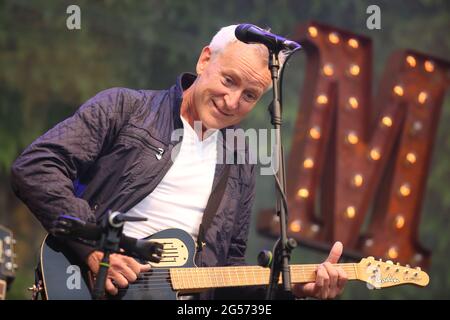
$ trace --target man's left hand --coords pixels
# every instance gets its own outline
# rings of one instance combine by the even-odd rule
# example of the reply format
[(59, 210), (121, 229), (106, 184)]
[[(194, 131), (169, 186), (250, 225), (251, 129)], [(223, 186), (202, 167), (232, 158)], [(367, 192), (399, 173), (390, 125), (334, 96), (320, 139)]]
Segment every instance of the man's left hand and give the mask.
[(293, 292), (296, 296), (301, 298), (306, 297), (313, 297), (321, 299), (332, 299), (341, 294), (348, 279), (346, 272), (340, 267), (334, 266), (333, 264), (337, 263), (343, 251), (343, 246), (341, 242), (336, 242), (333, 246), (326, 261), (319, 265), (316, 270), (316, 281), (314, 282), (303, 284), (297, 284), (293, 286)]

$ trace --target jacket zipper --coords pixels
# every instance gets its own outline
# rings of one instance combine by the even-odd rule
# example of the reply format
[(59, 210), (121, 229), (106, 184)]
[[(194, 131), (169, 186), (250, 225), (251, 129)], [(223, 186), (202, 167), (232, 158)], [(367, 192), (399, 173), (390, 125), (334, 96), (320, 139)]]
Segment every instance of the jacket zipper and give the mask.
[(127, 133), (122, 133), (122, 135), (138, 139), (139, 140), (151, 149), (156, 152), (155, 156), (157, 160), (161, 160), (164, 152), (164, 149), (162, 148), (156, 147), (152, 145), (142, 138), (138, 136), (134, 135), (126, 134)]

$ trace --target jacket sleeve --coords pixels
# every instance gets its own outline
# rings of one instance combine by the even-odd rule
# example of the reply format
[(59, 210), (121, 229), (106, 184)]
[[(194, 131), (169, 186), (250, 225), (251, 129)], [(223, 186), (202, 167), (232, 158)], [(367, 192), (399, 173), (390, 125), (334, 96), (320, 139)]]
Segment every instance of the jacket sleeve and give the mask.
[[(132, 104), (130, 100), (131, 90), (118, 88), (113, 88), (101, 92), (82, 105), (73, 116), (58, 124), (28, 146), (12, 165), (11, 172), (11, 182), (13, 191), (28, 207), (48, 232), (60, 213), (74, 216), (86, 221), (95, 222), (95, 218), (88, 203), (83, 199), (75, 197), (73, 181), (88, 170), (111, 141), (120, 128), (132, 108)], [(73, 245), (81, 251), (84, 246)]]

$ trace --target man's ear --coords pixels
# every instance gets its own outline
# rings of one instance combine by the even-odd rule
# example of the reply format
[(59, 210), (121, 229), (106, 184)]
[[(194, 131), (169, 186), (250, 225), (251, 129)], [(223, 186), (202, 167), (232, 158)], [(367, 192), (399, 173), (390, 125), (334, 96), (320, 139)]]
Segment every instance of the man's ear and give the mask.
[(202, 49), (202, 50), (197, 63), (196, 70), (197, 74), (200, 75), (204, 71), (211, 60), (211, 50), (209, 46), (207, 46)]

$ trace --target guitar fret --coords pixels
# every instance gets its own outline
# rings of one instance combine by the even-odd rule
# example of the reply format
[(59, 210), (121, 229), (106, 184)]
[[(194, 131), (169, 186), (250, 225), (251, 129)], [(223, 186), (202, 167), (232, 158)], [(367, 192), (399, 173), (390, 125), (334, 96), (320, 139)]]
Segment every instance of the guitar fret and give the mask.
[(194, 284), (193, 282), (192, 273), (192, 269), (190, 269), (188, 273), (189, 275), (188, 280), (189, 288), (192, 288)]
[(305, 267), (303, 266), (299, 269), (301, 269), (301, 273), (303, 278), (302, 281), (302, 282), (306, 282), (307, 280), (307, 276), (305, 271)]
[(212, 272), (208, 272), (208, 278), (210, 286), (211, 287), (215, 286), (214, 285), (212, 277)]
[(225, 286), (226, 286), (226, 283), (224, 275), (224, 269), (222, 269), (220, 273), (221, 273), (222, 279), (222, 285)]
[(197, 275), (197, 280), (199, 287), (205, 288), (203, 287), (206, 285), (205, 281), (205, 277), (203, 277), (203, 271), (204, 273), (203, 269), (197, 268), (195, 269), (200, 271), (198, 273), (197, 271), (196, 277)]
[(216, 287), (218, 286), (217, 275), (215, 271), (215, 268), (211, 269), (214, 271), (212, 272), (214, 276), (214, 286)]
[(194, 277), (196, 284), (195, 282), (196, 286), (197, 287), (201, 286), (201, 277), (199, 276), (200, 270), (199, 268), (193, 268), (194, 272), (195, 278)]
[(211, 268), (211, 272), (212, 272), (214, 281), (213, 284), (214, 282), (214, 287), (218, 287), (219, 283), (217, 276), (218, 271), (217, 268), (218, 267), (215, 267)]
[(207, 280), (205, 276), (207, 271), (208, 270), (202, 269), (201, 270), (200, 275), (202, 283), (202, 287), (205, 288), (207, 288)]

